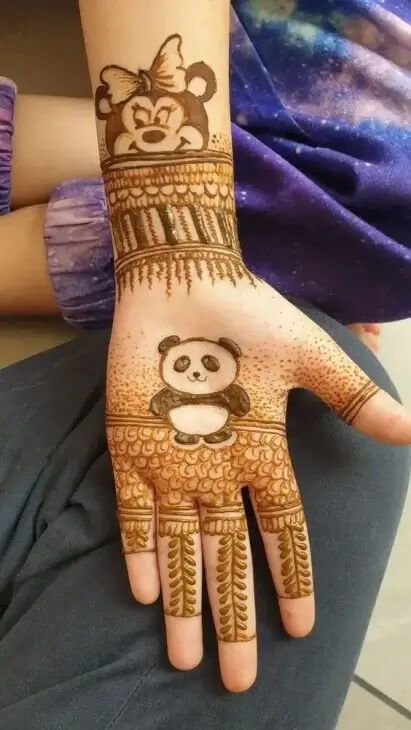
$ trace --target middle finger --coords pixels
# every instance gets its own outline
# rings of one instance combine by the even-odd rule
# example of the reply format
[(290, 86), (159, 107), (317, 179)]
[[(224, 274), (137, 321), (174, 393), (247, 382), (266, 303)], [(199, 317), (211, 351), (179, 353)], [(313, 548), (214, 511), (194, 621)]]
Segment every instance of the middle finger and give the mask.
[(200, 505), (203, 553), (209, 598), (217, 633), (220, 668), (223, 682), (227, 689), (234, 692), (247, 690), (256, 678), (257, 662), (256, 625), (252, 557), (246, 517), (242, 500), (239, 492), (238, 499), (232, 504), (219, 507)]

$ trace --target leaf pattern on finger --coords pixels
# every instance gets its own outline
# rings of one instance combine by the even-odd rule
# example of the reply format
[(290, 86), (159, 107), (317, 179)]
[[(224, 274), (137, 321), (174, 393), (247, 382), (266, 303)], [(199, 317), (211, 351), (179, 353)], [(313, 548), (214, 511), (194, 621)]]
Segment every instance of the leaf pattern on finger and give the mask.
[(169, 540), (168, 547), (168, 571), (170, 594), (168, 605), (164, 613), (176, 617), (190, 617), (196, 615), (197, 601), (197, 579), (196, 562), (195, 543), (192, 535), (186, 535), (182, 534)]
[(217, 591), (219, 595), (219, 639), (228, 642), (248, 641), (247, 582), (247, 541), (245, 532), (237, 532), (221, 536), (218, 543), (217, 574)]
[(309, 596), (312, 592), (312, 577), (310, 568), (308, 548), (308, 540), (304, 525), (293, 525), (291, 526), (286, 526), (281, 530), (277, 531), (280, 557), (282, 563), (281, 574), (285, 593), (287, 598), (298, 598)]
[(125, 507), (121, 506), (117, 509), (123, 548), (123, 553), (128, 554), (149, 551), (149, 541), (151, 528), (154, 515), (153, 508), (149, 507), (145, 508)]
[(159, 510), (159, 538), (168, 537), (167, 559), (169, 598), (165, 613), (175, 617), (191, 617), (199, 614), (198, 605), (199, 599), (197, 587), (198, 581), (195, 537), (200, 531), (198, 511), (193, 505), (160, 505)]

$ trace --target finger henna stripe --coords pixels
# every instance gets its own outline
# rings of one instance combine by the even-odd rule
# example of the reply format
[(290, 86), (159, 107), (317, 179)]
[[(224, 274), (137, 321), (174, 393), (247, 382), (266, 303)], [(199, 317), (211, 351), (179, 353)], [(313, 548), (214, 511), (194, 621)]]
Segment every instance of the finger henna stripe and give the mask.
[(301, 598), (310, 595), (313, 590), (308, 549), (308, 541), (304, 524), (300, 525), (288, 526), (277, 532), (280, 555), (282, 563), (281, 574), (285, 592), (285, 597), (290, 598)]
[[(304, 514), (300, 504), (298, 508), (289, 512), (283, 511), (281, 515), (274, 513), (270, 515), (266, 512), (259, 512), (262, 530), (276, 536), (278, 552), (281, 564), (281, 580), (277, 582), (277, 592), (279, 597), (290, 598), (300, 598), (308, 596), (313, 592), (312, 574), (309, 551), (308, 539)], [(282, 582), (282, 594), (278, 588), (278, 582)]]
[(275, 533), (287, 526), (292, 526), (302, 524), (306, 521), (302, 509), (300, 499), (294, 503), (287, 504), (287, 508), (279, 507), (272, 507), (266, 510), (262, 509), (259, 509), (259, 514), (263, 531)]
[(154, 509), (149, 507), (147, 508), (124, 508), (120, 506), (117, 512), (121, 532), (123, 552), (127, 554), (142, 552), (154, 552), (154, 546), (150, 544), (150, 539), (154, 514)]
[(217, 589), (219, 596), (219, 624), (218, 639), (222, 641), (236, 642), (249, 640), (254, 637), (248, 635), (247, 585), (246, 581), (247, 573), (247, 548), (245, 532), (239, 531), (220, 537), (218, 549), (217, 576)]
[(198, 510), (182, 506), (171, 507), (161, 506), (159, 510), (159, 538), (168, 538), (167, 549), (168, 598), (165, 611), (168, 616), (190, 618), (201, 614), (201, 592), (199, 591), (198, 558), (196, 547), (195, 535), (199, 535), (200, 527)]
[(247, 528), (246, 517), (243, 510), (238, 512), (238, 514), (233, 514), (233, 506), (226, 506), (228, 507), (214, 508), (209, 507), (203, 522), (203, 530), (205, 534), (213, 535), (232, 534), (240, 531), (244, 532)]
[(272, 573), (276, 586), (277, 593), (280, 598), (305, 598), (313, 593), (313, 583), (308, 536), (302, 503), (289, 456), (284, 425), (282, 434), (275, 435), (262, 437), (270, 448), (257, 465), (254, 474), (249, 473), (254, 489), (252, 496)]
[(351, 424), (365, 404), (379, 391), (379, 387), (372, 381), (368, 381), (358, 392), (354, 397), (338, 414), (339, 416), (349, 424)]
[[(208, 536), (206, 546), (210, 555), (210, 549), (216, 550), (216, 597), (217, 605), (214, 612), (217, 626), (217, 635), (219, 640), (225, 642), (240, 642), (249, 641), (255, 637), (254, 625), (251, 629), (255, 617), (250, 616), (249, 603), (254, 599), (249, 590), (249, 574), (252, 569), (249, 551), (246, 516), (242, 504), (233, 504), (216, 508), (208, 507), (204, 510), (202, 524), (203, 533)], [(215, 537), (219, 538), (215, 544)]]
[(169, 507), (161, 506), (159, 510), (159, 534), (161, 537), (166, 536), (198, 534), (200, 530), (198, 511), (196, 509), (192, 509), (182, 506), (177, 506)]

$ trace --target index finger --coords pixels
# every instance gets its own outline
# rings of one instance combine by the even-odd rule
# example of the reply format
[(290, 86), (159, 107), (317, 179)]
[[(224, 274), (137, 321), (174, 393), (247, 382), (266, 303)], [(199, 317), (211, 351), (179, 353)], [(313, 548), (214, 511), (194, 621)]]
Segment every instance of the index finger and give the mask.
[(137, 436), (136, 431), (121, 417), (108, 414), (106, 423), (107, 431), (107, 439), (112, 462), (115, 483), (118, 517), (123, 550), (131, 589), (135, 599), (144, 604), (156, 601), (161, 593), (156, 551), (155, 526), (156, 518), (154, 489), (136, 470), (133, 448)]

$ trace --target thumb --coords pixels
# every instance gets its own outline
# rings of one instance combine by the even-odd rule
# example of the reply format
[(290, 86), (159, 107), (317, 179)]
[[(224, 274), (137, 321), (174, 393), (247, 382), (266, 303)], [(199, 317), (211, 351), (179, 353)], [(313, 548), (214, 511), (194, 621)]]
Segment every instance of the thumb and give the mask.
[(312, 391), (343, 419), (359, 431), (381, 442), (400, 445), (411, 444), (411, 416), (404, 407), (376, 385), (353, 361), (324, 330), (311, 322), (306, 329), (306, 337), (301, 349), (297, 376), (301, 386)]
[(411, 443), (411, 415), (404, 407), (383, 390), (378, 390), (364, 405), (352, 421), (352, 425), (359, 431), (366, 434), (375, 439), (385, 443), (403, 445)]

